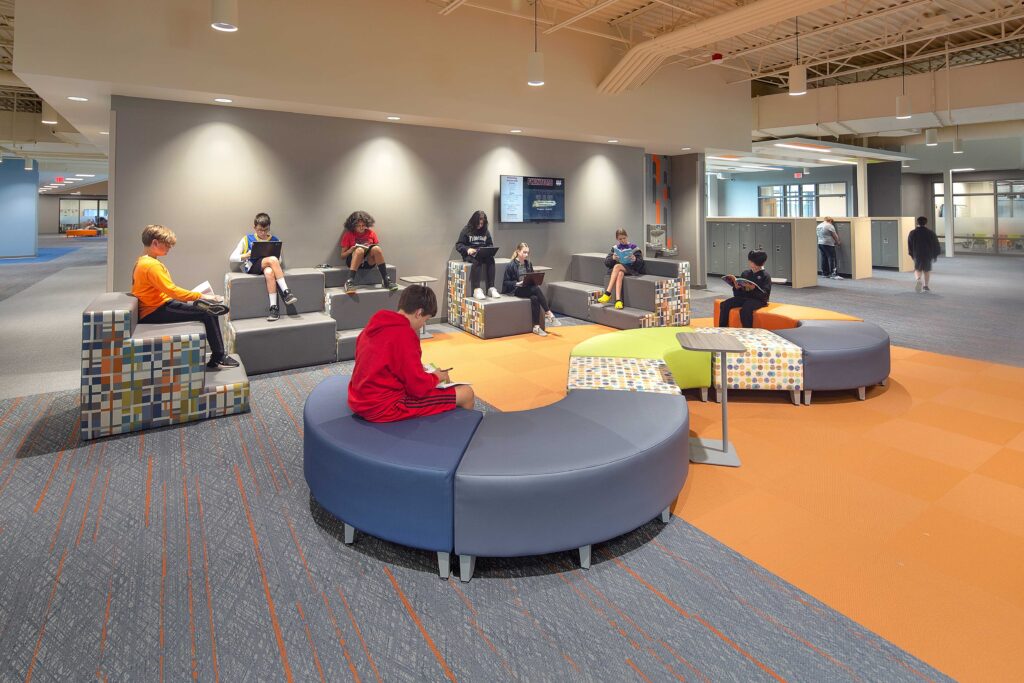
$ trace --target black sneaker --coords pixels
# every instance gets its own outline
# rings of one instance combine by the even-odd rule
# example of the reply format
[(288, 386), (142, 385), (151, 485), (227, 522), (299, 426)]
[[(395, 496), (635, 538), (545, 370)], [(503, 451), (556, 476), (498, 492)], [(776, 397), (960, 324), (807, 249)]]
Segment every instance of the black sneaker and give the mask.
[(221, 316), (227, 314), (230, 310), (228, 306), (224, 304), (210, 301), (203, 299), (197, 299), (193, 305), (200, 310), (209, 312), (216, 316)]
[(282, 293), (284, 303), (287, 305), (293, 305), (298, 302), (298, 298), (288, 290), (284, 290)]
[(387, 290), (392, 293), (398, 291), (399, 287), (398, 284), (391, 282), (387, 282), (383, 284)]
[(278, 321), (280, 318), (279, 307), (276, 305), (271, 305), (269, 309), (267, 317), (267, 321), (272, 322)]
[(226, 355), (218, 359), (212, 358), (207, 364), (207, 368), (211, 369), (226, 368), (234, 368), (239, 367), (240, 362), (231, 357)]
[(355, 293), (356, 289), (356, 285), (354, 279), (350, 278), (346, 283), (345, 290), (347, 294), (351, 294)]

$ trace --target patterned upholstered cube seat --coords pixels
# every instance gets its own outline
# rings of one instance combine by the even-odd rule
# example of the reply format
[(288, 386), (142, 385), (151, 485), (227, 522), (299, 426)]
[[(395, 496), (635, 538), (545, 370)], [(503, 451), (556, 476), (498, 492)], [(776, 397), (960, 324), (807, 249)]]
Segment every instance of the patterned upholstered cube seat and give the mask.
[[(727, 354), (727, 381), (729, 390), (780, 390), (790, 392), (793, 404), (799, 404), (801, 391), (803, 387), (803, 363), (802, 348), (768, 330), (753, 328), (695, 328), (693, 332), (700, 333), (719, 332), (729, 334), (740, 340), (747, 348), (746, 354)], [(721, 371), (719, 354), (714, 354), (712, 377), (716, 390), (721, 388)]]

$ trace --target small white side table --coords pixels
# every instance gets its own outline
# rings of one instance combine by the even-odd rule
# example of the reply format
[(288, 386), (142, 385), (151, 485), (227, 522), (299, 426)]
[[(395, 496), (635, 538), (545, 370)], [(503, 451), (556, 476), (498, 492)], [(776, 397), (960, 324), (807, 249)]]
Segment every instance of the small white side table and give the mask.
[(728, 392), (726, 357), (728, 353), (745, 353), (747, 349), (744, 344), (735, 337), (726, 333), (677, 333), (677, 338), (682, 348), (689, 350), (716, 353), (720, 354), (722, 405), (722, 441), (690, 437), (690, 461), (696, 463), (738, 467), (741, 463), (735, 448), (728, 440), (727, 396)]
[[(431, 276), (411, 275), (407, 276), (400, 276), (398, 280), (411, 284), (415, 284), (424, 285), (431, 282), (435, 282), (439, 279)], [(420, 339), (428, 339), (433, 338), (433, 334), (427, 331), (427, 325), (425, 324), (420, 331)]]

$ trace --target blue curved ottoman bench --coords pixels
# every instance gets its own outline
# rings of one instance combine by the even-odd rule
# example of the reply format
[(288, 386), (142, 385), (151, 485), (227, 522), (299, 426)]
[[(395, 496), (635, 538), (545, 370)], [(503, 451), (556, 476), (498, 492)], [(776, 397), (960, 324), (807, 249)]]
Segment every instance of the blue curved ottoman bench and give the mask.
[(809, 406), (813, 391), (857, 389), (860, 400), (866, 400), (866, 386), (885, 383), (890, 373), (890, 338), (883, 328), (868, 322), (817, 320), (802, 320), (796, 328), (779, 330), (774, 333), (801, 347), (803, 354), (803, 377), (804, 403)]
[(439, 572), (443, 579), (449, 575), (450, 553), (453, 548), (453, 483), (455, 472), (483, 414), (458, 408), (445, 414), (401, 422), (381, 424), (368, 422), (354, 415), (347, 405), (348, 377), (336, 376), (324, 380), (309, 394), (304, 409), (304, 474), (312, 495), (320, 505), (344, 522), (345, 544), (353, 543), (355, 529), (385, 540), (437, 553)]
[(689, 421), (686, 400), (682, 395), (594, 390), (574, 390), (558, 403), (527, 411), (489, 414), (477, 430), (455, 475), (455, 551), (459, 556), (461, 581), (470, 581), (477, 556), (504, 557), (536, 555), (579, 548), (581, 565), (589, 569), (592, 545), (633, 530), (661, 514), (662, 522), (669, 522), (670, 507), (685, 483), (689, 465)]

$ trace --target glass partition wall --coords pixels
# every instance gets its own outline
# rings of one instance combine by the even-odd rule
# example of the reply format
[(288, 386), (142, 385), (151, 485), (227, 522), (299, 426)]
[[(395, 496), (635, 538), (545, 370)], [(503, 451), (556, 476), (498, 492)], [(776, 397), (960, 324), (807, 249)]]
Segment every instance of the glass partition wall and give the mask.
[[(953, 182), (954, 251), (960, 253), (995, 253), (1024, 255), (1024, 180)], [(938, 235), (944, 247), (944, 236), (941, 226), (946, 214), (943, 182), (933, 183), (934, 212)]]
[(69, 199), (61, 198), (59, 205), (59, 232), (63, 233), (70, 229), (75, 229), (85, 227), (105, 227), (108, 215), (108, 199)]

